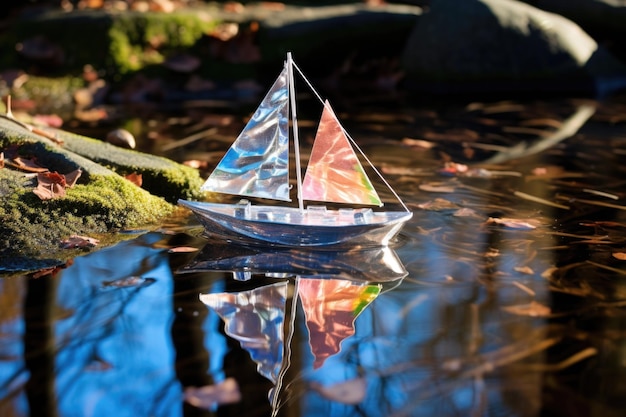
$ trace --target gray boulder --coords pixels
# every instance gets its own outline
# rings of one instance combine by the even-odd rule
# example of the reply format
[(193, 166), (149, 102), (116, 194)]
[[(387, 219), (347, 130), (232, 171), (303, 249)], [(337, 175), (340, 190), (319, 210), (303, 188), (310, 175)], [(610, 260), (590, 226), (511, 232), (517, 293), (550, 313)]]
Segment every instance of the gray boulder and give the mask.
[(406, 44), (403, 61), (408, 87), (445, 92), (479, 92), (492, 91), (523, 92), (527, 91), (605, 93), (626, 85), (626, 68), (575, 23), (561, 16), (538, 9), (528, 4), (513, 0), (433, 0), (430, 10), (420, 17)]

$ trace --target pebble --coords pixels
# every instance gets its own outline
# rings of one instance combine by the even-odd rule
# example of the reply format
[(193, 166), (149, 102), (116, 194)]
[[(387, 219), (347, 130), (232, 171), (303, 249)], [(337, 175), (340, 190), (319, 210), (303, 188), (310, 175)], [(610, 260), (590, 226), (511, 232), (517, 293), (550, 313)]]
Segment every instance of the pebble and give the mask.
[(127, 148), (134, 149), (136, 146), (136, 142), (134, 137), (129, 131), (119, 128), (121, 129), (116, 129), (108, 133), (106, 137), (106, 141), (114, 145)]

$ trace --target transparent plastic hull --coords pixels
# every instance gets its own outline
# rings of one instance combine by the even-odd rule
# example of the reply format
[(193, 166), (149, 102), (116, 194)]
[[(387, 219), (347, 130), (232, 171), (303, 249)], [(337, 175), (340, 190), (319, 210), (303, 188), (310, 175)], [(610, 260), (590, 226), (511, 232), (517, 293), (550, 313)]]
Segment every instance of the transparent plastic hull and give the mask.
[(387, 246), (412, 216), (412, 212), (402, 211), (374, 212), (370, 209), (350, 209), (328, 210), (324, 207), (310, 207), (301, 212), (298, 208), (244, 204), (229, 204), (194, 202), (179, 199), (180, 204), (192, 210), (204, 226), (207, 233), (218, 236), (224, 239), (249, 244), (261, 244), (275, 246), (297, 247), (354, 246)]

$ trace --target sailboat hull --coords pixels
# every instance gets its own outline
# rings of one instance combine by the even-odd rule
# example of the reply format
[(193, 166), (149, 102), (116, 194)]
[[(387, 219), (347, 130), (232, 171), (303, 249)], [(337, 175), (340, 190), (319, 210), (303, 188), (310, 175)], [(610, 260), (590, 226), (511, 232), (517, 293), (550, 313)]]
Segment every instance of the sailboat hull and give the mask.
[(292, 247), (359, 246), (387, 246), (405, 224), (412, 216), (412, 212), (402, 211), (374, 212), (370, 209), (327, 210), (323, 207), (310, 207), (302, 212), (297, 208), (277, 206), (196, 202), (179, 199), (179, 204), (191, 210), (202, 223), (207, 233), (228, 240), (245, 244), (251, 244)]

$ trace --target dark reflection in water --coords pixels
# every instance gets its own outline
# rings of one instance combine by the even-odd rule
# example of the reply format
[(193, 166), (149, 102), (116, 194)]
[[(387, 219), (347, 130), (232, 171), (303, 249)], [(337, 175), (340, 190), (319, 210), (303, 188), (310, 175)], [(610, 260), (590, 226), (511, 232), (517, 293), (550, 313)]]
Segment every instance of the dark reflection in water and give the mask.
[[(626, 155), (625, 105), (602, 105), (567, 101), (554, 104), (480, 103), (442, 112), (407, 109), (402, 116), (411, 120), (399, 127), (400, 115), (371, 114), (365, 140), (367, 149), (415, 213), (392, 250), (371, 252), (356, 249), (347, 253), (264, 250), (223, 245), (200, 236), (201, 229), (194, 223), (170, 227), (73, 260), (73, 264), (50, 275), (13, 277), (0, 279), (0, 416), (12, 416), (340, 416), (622, 416), (626, 382), (626, 229), (622, 156)], [(406, 137), (402, 144), (374, 140), (378, 131), (388, 131), (389, 137)], [(197, 252), (176, 251), (180, 247), (196, 247)]]

